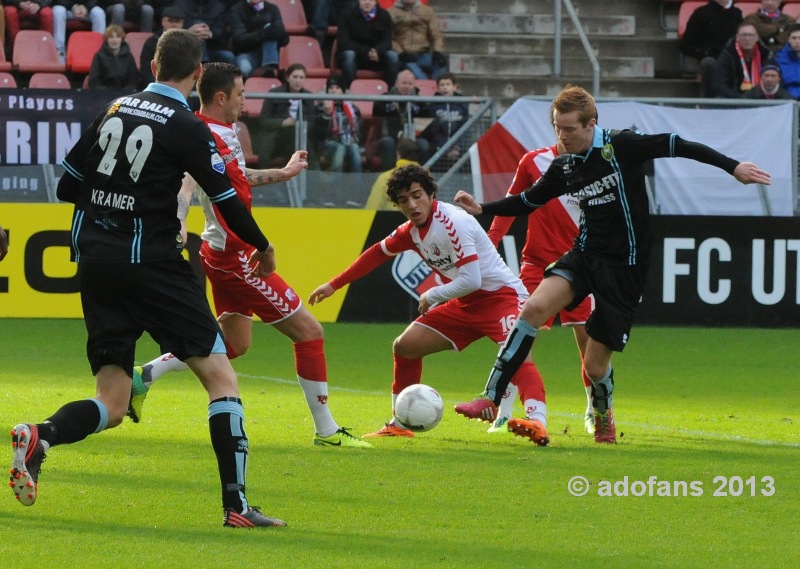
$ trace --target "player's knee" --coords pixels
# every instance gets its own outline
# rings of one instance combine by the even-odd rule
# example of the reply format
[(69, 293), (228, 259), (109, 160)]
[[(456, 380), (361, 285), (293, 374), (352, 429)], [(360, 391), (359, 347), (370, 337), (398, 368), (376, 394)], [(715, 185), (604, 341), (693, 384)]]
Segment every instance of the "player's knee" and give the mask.
[(393, 345), (393, 354), (402, 358), (409, 359), (415, 358), (417, 357), (413, 352), (410, 345), (400, 336), (394, 340)]
[(585, 361), (584, 364), (584, 368), (587, 375), (594, 384), (604, 377), (607, 371), (608, 367), (608, 363), (601, 363), (597, 362)]

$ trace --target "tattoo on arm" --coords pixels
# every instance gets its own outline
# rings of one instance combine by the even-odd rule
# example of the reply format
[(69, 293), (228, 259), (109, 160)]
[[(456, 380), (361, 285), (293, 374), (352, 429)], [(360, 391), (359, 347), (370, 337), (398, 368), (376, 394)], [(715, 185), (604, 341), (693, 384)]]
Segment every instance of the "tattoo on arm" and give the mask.
[(188, 215), (190, 203), (183, 194), (179, 193), (177, 199), (178, 204), (177, 213), (178, 220), (185, 221)]
[(245, 172), (246, 177), (251, 186), (255, 186), (269, 184), (284, 181), (288, 178), (282, 174), (282, 171), (278, 169), (269, 169), (259, 170), (247, 168)]

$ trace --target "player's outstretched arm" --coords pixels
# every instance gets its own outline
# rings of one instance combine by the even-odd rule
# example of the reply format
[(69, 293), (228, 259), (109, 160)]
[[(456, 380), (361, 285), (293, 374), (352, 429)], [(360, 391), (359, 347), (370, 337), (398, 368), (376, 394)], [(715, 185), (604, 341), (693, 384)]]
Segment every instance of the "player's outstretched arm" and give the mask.
[(482, 207), (475, 199), (472, 195), (460, 189), (455, 196), (454, 201), (455, 204), (463, 209), (468, 213), (472, 215), (480, 215), (482, 212)]
[(308, 301), (311, 306), (333, 295), (337, 291), (329, 282), (324, 284), (317, 287), (311, 294)]
[(771, 184), (771, 174), (759, 168), (754, 163), (746, 162), (741, 162), (734, 170), (733, 175), (738, 181), (744, 184), (750, 184), (755, 183), (767, 185)]
[(303, 150), (299, 150), (294, 153), (285, 167), (281, 169), (255, 169), (245, 168), (245, 174), (247, 179), (251, 186), (256, 186), (286, 181), (298, 175), (300, 172), (308, 167), (307, 159), (308, 155), (307, 151)]
[(250, 258), (249, 263), (254, 275), (262, 278), (266, 278), (276, 270), (275, 250), (272, 244), (270, 244), (265, 251), (255, 251)]

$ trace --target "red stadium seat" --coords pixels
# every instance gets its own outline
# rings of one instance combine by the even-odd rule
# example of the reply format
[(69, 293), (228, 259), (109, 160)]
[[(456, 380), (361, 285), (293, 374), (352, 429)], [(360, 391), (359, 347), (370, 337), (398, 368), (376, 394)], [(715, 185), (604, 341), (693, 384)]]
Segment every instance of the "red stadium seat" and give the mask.
[(69, 79), (62, 73), (37, 72), (32, 75), (29, 82), (28, 87), (33, 88), (62, 89), (70, 89), (71, 87)]
[(276, 78), (250, 77), (244, 82), (246, 97), (245, 105), (241, 114), (246, 117), (257, 117), (261, 115), (264, 99), (258, 98), (250, 98), (248, 94), (255, 93), (266, 93), (275, 87), (281, 85), (281, 81)]
[[(350, 94), (371, 95), (381, 95), (388, 92), (388, 85), (381, 79), (355, 79), (352, 83), (349, 90)], [(374, 101), (353, 101), (361, 112), (362, 118), (367, 119), (372, 117)]]
[(12, 63), (7, 60), (6, 57), (4, 47), (2, 42), (0, 42), (0, 72), (6, 72), (12, 70)]
[(796, 20), (800, 19), (800, 0), (795, 3), (786, 3), (782, 8), (782, 12), (789, 16), (790, 16)]
[(140, 69), (140, 62), (142, 49), (144, 44), (149, 37), (153, 34), (149, 32), (128, 32), (125, 37), (125, 41), (128, 45), (136, 63), (137, 69)]
[(760, 2), (735, 2), (735, 6), (740, 9), (744, 17), (745, 17), (758, 11), (761, 6)]
[(60, 62), (54, 39), (51, 33), (43, 30), (21, 30), (17, 35), (14, 42), (12, 62), (19, 72), (24, 73), (49, 72), (61, 73), (65, 72), (65, 65)]
[(7, 72), (0, 72), (0, 88), (16, 88), (17, 84), (15, 79), (13, 75)]
[(286, 31), (291, 35), (301, 35), (305, 34), (308, 28), (308, 24), (303, 6), (301, 0), (272, 0), (272, 3), (278, 6)]
[(313, 93), (325, 92), (326, 88), (327, 78), (323, 77), (307, 77), (304, 86), (305, 89)]
[(325, 67), (323, 55), (318, 41), (314, 38), (302, 36), (290, 36), (289, 44), (280, 49), (280, 59), (279, 68), (285, 71), (290, 65), (297, 63), (303, 64), (306, 68), (308, 77), (328, 77), (330, 73), (329, 69)]
[(415, 82), (416, 87), (419, 89), (419, 94), (422, 96), (433, 96), (438, 90), (437, 82), (433, 79), (417, 79)]
[(91, 66), (94, 55), (98, 52), (103, 42), (103, 34), (98, 32), (86, 31), (74, 31), (69, 37), (67, 42), (66, 61), (66, 67), (68, 71), (77, 74), (87, 74), (91, 71)]
[(692, 13), (699, 7), (707, 4), (707, 1), (700, 1), (695, 0), (691, 1), (687, 1), (682, 3), (679, 9), (677, 34), (678, 38), (681, 38), (685, 32), (687, 24)]

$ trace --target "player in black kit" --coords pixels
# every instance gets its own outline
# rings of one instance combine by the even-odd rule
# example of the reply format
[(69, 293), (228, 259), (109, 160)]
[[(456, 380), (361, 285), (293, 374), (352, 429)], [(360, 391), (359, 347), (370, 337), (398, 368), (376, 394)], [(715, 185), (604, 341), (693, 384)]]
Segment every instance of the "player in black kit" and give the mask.
[[(539, 181), (523, 193), (481, 206), (468, 194), (459, 191), (454, 201), (471, 214), (513, 216), (529, 214), (550, 199), (565, 194), (578, 197), (582, 211), (578, 235), (571, 250), (545, 270), (545, 279), (526, 302), (495, 362), (483, 396), (469, 402), (456, 405), (456, 412), (471, 418), (493, 420), (501, 398), (511, 378), (530, 351), (539, 328), (555, 313), (575, 306), (589, 294), (594, 294), (595, 308), (585, 325), (589, 338), (584, 361), (585, 370), (592, 382), (592, 398), (596, 443), (615, 443), (616, 435), (612, 405), (613, 380), (612, 353), (624, 349), (630, 333), (633, 315), (643, 293), (650, 253), (649, 205), (646, 191), (643, 164), (651, 159), (673, 157), (689, 158), (723, 169), (742, 183), (770, 184), (770, 174), (751, 163), (736, 161), (703, 144), (687, 141), (674, 134), (640, 135), (630, 131), (616, 131), (598, 128), (596, 106), (592, 96), (580, 87), (568, 86), (554, 99), (551, 118), (556, 134), (567, 151), (555, 159)], [(508, 423), (509, 429), (522, 436), (532, 428), (525, 420), (515, 419)]]
[(121, 423), (128, 409), (136, 340), (147, 330), (164, 352), (172, 352), (191, 367), (209, 394), (209, 426), (222, 488), (223, 524), (228, 527), (286, 526), (249, 505), (244, 493), (248, 446), (236, 375), (228, 359), (221, 333), (198, 280), (182, 256), (177, 196), (187, 170), (199, 183), (235, 233), (257, 249), (250, 261), (256, 275), (267, 276), (275, 269), (274, 250), (232, 188), (209, 128), (189, 110), (186, 99), (201, 72), (202, 42), (187, 30), (169, 30), (160, 37), (152, 67), (157, 80), (141, 93), (116, 99), (99, 115), (62, 162), (66, 170), (58, 185), (58, 198), (75, 204), (72, 226), (72, 258), (77, 264), (87, 336), (87, 354), (96, 382), (96, 397), (66, 404), (40, 424), (20, 423), (12, 431), (13, 463), (10, 483), (18, 500), (26, 506), (36, 502), (41, 463), (50, 446), (73, 443)]

